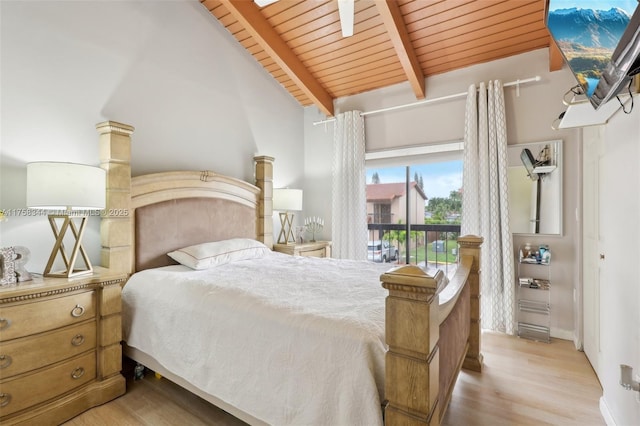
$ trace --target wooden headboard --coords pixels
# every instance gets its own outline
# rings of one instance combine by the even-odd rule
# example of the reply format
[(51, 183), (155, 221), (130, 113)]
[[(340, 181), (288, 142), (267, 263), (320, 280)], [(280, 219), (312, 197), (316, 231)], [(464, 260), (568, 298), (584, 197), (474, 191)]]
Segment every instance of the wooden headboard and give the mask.
[(194, 244), (240, 237), (257, 238), (258, 209), (260, 189), (242, 181), (208, 172), (185, 171), (150, 174), (133, 178), (131, 183), (132, 243), (134, 248), (132, 261), (135, 271), (168, 265), (174, 263), (167, 255), (168, 252)]
[(174, 263), (165, 253), (179, 248), (204, 242), (238, 237), (255, 238), (269, 247), (273, 246), (272, 197), (273, 158), (265, 156), (254, 157), (256, 185), (209, 171), (184, 171), (155, 173), (132, 178), (130, 163), (132, 126), (111, 121), (96, 125), (100, 136), (101, 167), (107, 171), (107, 203), (101, 222), (101, 238), (102, 242), (101, 263), (104, 267), (129, 273)]

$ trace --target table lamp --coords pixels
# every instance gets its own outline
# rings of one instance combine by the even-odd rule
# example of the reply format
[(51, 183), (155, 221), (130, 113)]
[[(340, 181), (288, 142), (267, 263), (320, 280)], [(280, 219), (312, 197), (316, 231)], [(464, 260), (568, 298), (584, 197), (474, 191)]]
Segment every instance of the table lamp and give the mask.
[[(35, 162), (27, 164), (27, 208), (51, 211), (48, 218), (56, 240), (43, 275), (50, 277), (68, 277), (92, 273), (93, 270), (89, 259), (81, 243), (82, 237), (85, 230), (89, 211), (105, 209), (105, 191), (106, 171), (98, 167), (79, 164), (59, 162)], [(60, 255), (65, 266), (65, 270), (55, 272), (51, 271), (57, 256)], [(73, 243), (73, 248), (68, 255), (63, 242), (70, 228), (70, 238)], [(82, 258), (86, 267), (82, 269), (74, 267), (79, 254)], [(63, 220), (59, 228), (58, 220)]]
[(294, 215), (291, 211), (301, 211), (303, 203), (303, 191), (299, 189), (280, 188), (280, 189), (273, 189), (273, 209), (276, 211), (280, 211), (281, 230), (278, 238), (278, 244), (284, 244), (295, 243), (295, 238), (293, 234), (292, 226)]

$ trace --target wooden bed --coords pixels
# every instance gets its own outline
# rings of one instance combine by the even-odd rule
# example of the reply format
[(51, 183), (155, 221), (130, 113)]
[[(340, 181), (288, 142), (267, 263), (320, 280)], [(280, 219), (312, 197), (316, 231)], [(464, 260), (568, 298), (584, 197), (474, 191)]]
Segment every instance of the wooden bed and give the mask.
[[(101, 165), (107, 172), (107, 204), (101, 225), (102, 248), (101, 259), (103, 267), (132, 274), (138, 271), (170, 264), (167, 252), (189, 245), (238, 237), (253, 238), (272, 248), (272, 180), (273, 158), (265, 156), (255, 157), (255, 185), (207, 171), (167, 172), (131, 178), (130, 158), (132, 126), (110, 121), (99, 124)], [(420, 268), (413, 266), (394, 267), (380, 277), (383, 287), (389, 291), (386, 301), (385, 332), (388, 349), (385, 361), (384, 406), (384, 421), (386, 425), (438, 425), (448, 405), (458, 373), (461, 367), (481, 372), (482, 358), (480, 351), (479, 272), (481, 237), (466, 236), (459, 239), (460, 264), (455, 275), (447, 285), (442, 273), (430, 276)], [(208, 394), (165, 369), (150, 356), (125, 346), (125, 354), (130, 357), (250, 424), (263, 424), (263, 422)]]

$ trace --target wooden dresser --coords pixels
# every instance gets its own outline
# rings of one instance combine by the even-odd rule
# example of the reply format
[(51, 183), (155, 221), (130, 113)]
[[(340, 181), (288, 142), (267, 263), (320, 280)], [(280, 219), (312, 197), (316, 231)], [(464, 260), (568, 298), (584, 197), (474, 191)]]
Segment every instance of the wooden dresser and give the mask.
[(331, 258), (331, 247), (332, 243), (329, 241), (318, 241), (316, 242), (289, 244), (274, 244), (273, 249), (275, 251), (296, 256), (318, 257), (325, 258), (323, 257)]
[(125, 393), (125, 378), (120, 374), (122, 361), (121, 336), (121, 286), (126, 280), (125, 274), (111, 272), (102, 268), (94, 268), (94, 274), (72, 278), (38, 278), (9, 287), (0, 287), (0, 425), (22, 424), (55, 425), (63, 422), (90, 408), (104, 403)]

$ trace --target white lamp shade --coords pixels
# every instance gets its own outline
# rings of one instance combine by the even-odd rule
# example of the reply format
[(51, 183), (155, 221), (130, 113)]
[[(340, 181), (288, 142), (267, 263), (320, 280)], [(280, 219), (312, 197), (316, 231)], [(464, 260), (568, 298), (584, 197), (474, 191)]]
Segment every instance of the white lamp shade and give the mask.
[(277, 211), (301, 211), (303, 204), (303, 191), (299, 189), (280, 188), (282, 189), (273, 189), (273, 209)]
[(31, 208), (51, 210), (67, 209), (78, 210), (99, 210), (105, 208), (106, 180), (106, 171), (98, 167), (72, 163), (52, 162), (35, 162), (27, 164), (27, 207)]

